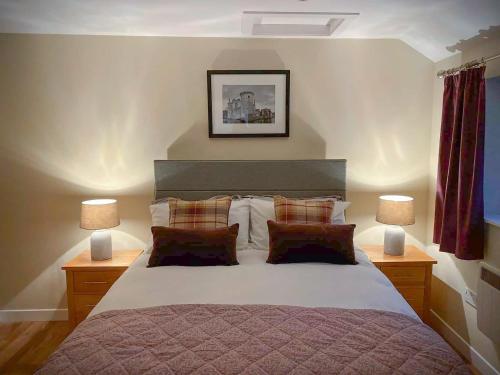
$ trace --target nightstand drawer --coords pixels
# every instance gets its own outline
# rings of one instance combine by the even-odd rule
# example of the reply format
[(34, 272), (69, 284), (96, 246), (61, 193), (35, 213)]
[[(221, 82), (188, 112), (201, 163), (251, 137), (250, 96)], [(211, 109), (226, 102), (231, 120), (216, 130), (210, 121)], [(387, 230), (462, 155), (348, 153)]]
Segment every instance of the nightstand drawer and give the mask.
[(114, 252), (111, 259), (103, 260), (99, 261), (93, 260), (90, 251), (84, 251), (72, 260), (64, 265), (62, 269), (66, 271), (67, 292), (68, 302), (68, 318), (71, 328), (73, 328), (87, 317), (93, 308), (101, 299), (114, 283), (137, 258), (142, 252), (142, 250), (124, 250)]
[(79, 322), (85, 319), (98, 302), (102, 299), (103, 295), (93, 295), (88, 294), (88, 295), (74, 295), (75, 309), (78, 323)]
[(405, 246), (405, 250), (403, 255), (397, 256), (385, 254), (383, 245), (366, 245), (361, 247), (372, 262), (378, 269), (384, 273), (412, 308), (424, 321), (428, 321), (430, 308), (432, 266), (438, 262), (423, 251), (412, 245)]
[(77, 293), (105, 293), (120, 276), (124, 271), (119, 270), (117, 271), (82, 271), (74, 272), (74, 291)]
[(424, 305), (424, 300), (425, 288), (405, 287), (399, 286), (401, 287), (397, 287), (398, 290), (405, 299), (415, 311), (423, 309)]
[(381, 269), (384, 274), (397, 286), (397, 284), (423, 284), (425, 280), (425, 267), (398, 266), (382, 266)]
[(425, 311), (424, 309), (414, 309), (414, 310), (421, 319), (425, 321), (426, 318)]

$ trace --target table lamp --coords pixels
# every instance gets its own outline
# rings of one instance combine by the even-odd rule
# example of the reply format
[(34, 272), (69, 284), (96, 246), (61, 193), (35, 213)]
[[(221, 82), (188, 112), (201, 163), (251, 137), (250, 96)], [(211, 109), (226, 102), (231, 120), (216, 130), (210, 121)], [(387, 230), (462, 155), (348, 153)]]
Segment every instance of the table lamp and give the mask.
[(81, 205), (81, 216), (80, 227), (84, 229), (93, 230), (90, 241), (91, 245), (91, 258), (94, 260), (103, 260), (112, 258), (112, 244), (111, 233), (107, 229), (115, 227), (120, 224), (118, 213), (117, 201), (114, 199), (96, 199), (92, 200), (83, 201)]
[(376, 221), (385, 224), (389, 224), (386, 228), (384, 236), (384, 253), (390, 255), (404, 255), (405, 235), (405, 231), (401, 226), (411, 225), (415, 223), (414, 206), (414, 200), (412, 197), (397, 195), (385, 195), (379, 197), (378, 207), (376, 217)]

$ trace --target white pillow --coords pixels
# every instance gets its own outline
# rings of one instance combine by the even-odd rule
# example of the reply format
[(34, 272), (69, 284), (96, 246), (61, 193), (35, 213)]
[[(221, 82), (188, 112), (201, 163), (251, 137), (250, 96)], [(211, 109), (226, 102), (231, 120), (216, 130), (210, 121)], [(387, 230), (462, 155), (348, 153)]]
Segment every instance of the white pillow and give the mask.
[(345, 214), (345, 210), (350, 206), (351, 202), (339, 201), (335, 201), (334, 208), (332, 216), (332, 224), (346, 224)]
[(168, 201), (162, 201), (154, 204), (150, 205), (150, 211), (152, 218), (152, 226), (158, 226), (169, 227), (169, 206)]
[(257, 197), (250, 199), (250, 239), (252, 247), (259, 250), (268, 250), (269, 246), (269, 238), (267, 220), (276, 220), (274, 208), (274, 202), (272, 198), (262, 197)]
[(229, 212), (228, 225), (230, 226), (236, 223), (239, 223), (239, 227), (236, 246), (238, 250), (243, 250), (248, 248), (249, 242), (250, 211), (250, 203), (248, 198), (244, 198), (232, 201)]
[[(151, 220), (152, 226), (160, 226), (169, 227), (169, 206), (168, 201), (162, 201), (153, 204), (149, 206), (150, 211), (151, 215)], [(153, 238), (150, 232), (145, 253), (150, 254), (153, 248)]]
[[(229, 211), (228, 224), (230, 226), (236, 223), (239, 223), (239, 227), (237, 241), (237, 250), (248, 248), (249, 236), (249, 231), (250, 209), (249, 199), (245, 198), (243, 199), (233, 200)], [(160, 226), (169, 227), (169, 206), (168, 201), (162, 201), (157, 203), (150, 205), (150, 209), (152, 220), (152, 226)], [(151, 234), (148, 243), (148, 248), (145, 253), (149, 253), (151, 252), (153, 240)]]
[[(260, 250), (268, 250), (269, 244), (269, 238), (267, 220), (276, 220), (274, 208), (274, 200), (270, 197), (256, 197), (251, 199), (250, 200), (250, 239), (253, 248)], [(335, 201), (331, 224), (345, 224), (345, 210), (350, 204), (350, 202), (339, 201)]]

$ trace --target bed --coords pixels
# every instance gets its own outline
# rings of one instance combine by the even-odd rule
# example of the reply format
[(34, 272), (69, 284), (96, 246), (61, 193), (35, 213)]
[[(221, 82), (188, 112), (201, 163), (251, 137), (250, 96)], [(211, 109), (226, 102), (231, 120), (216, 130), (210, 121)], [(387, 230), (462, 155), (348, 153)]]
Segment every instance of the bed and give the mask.
[[(357, 265), (339, 265), (312, 263), (271, 265), (266, 263), (266, 250), (252, 249), (238, 251), (239, 266), (182, 267), (178, 266), (146, 268), (149, 254), (143, 254), (117, 281), (94, 309), (88, 318), (77, 327), (38, 373), (43, 374), (64, 373), (87, 374), (298, 374), (469, 374), (468, 368), (458, 355), (430, 328), (424, 324), (390, 282), (368, 259), (361, 249), (356, 249)], [(187, 199), (201, 199), (220, 194), (243, 195), (281, 194), (295, 197), (333, 195), (345, 196), (345, 160), (309, 160), (299, 161), (155, 161), (155, 198), (175, 196)]]

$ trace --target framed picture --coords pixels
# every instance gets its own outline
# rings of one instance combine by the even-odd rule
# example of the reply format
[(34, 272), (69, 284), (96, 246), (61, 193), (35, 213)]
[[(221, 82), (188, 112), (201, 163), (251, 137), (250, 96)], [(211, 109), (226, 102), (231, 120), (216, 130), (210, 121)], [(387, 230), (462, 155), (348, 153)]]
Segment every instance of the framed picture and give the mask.
[(209, 70), (207, 73), (209, 138), (218, 138), (263, 137), (289, 137), (289, 104), (290, 70)]

